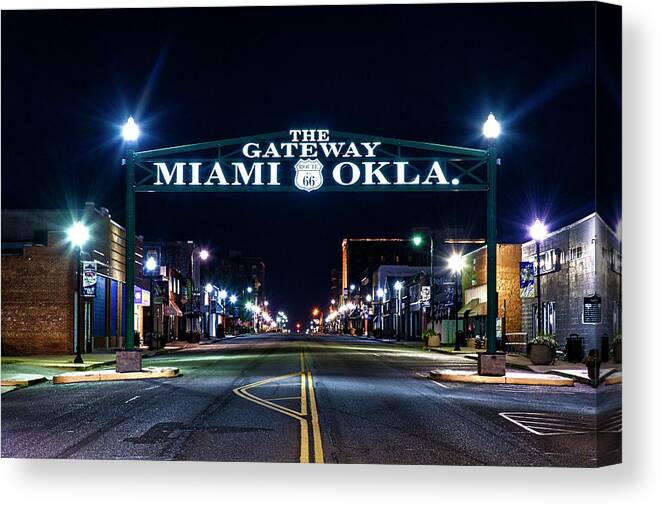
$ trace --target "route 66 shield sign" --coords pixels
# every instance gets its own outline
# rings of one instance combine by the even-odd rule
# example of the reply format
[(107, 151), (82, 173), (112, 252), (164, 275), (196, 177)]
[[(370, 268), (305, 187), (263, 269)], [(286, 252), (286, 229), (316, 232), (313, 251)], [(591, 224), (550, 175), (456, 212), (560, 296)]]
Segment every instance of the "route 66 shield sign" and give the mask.
[(323, 181), (322, 170), (324, 165), (317, 159), (300, 159), (295, 165), (296, 172), (294, 181), (296, 188), (309, 192), (321, 188)]

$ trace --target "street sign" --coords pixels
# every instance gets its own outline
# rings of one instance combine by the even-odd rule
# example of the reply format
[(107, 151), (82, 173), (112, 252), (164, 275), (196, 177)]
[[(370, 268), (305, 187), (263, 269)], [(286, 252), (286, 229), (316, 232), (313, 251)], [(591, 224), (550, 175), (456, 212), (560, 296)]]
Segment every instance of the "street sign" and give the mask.
[[(135, 229), (135, 194), (141, 192), (301, 192), (394, 191), (401, 192), (424, 191), (486, 191), (487, 272), (487, 352), (494, 353), (496, 349), (496, 278), (497, 166), (501, 164), (497, 156), (494, 137), (489, 137), (488, 149), (477, 149), (320, 129), (293, 129), (288, 131), (140, 151), (135, 151), (129, 146), (125, 157), (126, 169), (126, 279), (129, 286), (134, 285)], [(134, 347), (133, 324), (133, 305), (128, 304), (126, 348), (130, 350)], [(129, 292), (129, 304), (133, 302), (133, 293)], [(431, 313), (438, 314), (436, 307)]]
[[(285, 132), (134, 153), (134, 160), (139, 172), (135, 188), (139, 192), (206, 191), (234, 192), (239, 191), (303, 191), (308, 193), (321, 190), (332, 191), (380, 190), (419, 191), (448, 190), (487, 190), (487, 182), (482, 170), (486, 166), (488, 151), (463, 148), (330, 131), (325, 129), (293, 129)], [(215, 149), (215, 156), (210, 157), (202, 152)], [(200, 152), (196, 157), (183, 156), (191, 152)], [(229, 147), (227, 156), (221, 150)]]

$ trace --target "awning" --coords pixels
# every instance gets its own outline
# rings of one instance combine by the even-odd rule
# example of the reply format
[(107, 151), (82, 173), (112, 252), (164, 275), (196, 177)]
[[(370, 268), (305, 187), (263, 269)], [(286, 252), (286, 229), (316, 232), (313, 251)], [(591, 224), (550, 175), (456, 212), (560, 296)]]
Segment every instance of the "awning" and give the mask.
[(470, 310), (469, 314), (467, 315), (470, 317), (482, 316), (486, 316), (487, 314), (487, 303), (485, 302), (480, 302), (474, 309)]
[(173, 316), (182, 317), (183, 315), (182, 311), (181, 310), (177, 305), (175, 302), (170, 302), (170, 304), (166, 306), (164, 306), (164, 315), (167, 316)]
[(461, 317), (462, 316), (467, 312), (471, 311), (476, 307), (479, 305), (479, 298), (476, 298), (471, 300), (459, 309), (458, 313)]

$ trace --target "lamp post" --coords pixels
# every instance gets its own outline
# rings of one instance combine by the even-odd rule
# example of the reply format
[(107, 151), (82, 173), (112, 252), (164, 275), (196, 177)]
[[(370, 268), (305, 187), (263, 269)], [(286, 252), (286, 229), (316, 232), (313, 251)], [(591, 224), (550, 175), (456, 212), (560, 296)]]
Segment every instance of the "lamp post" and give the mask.
[(133, 117), (129, 117), (122, 129), (122, 135), (125, 142), (126, 152), (125, 161), (126, 167), (126, 279), (125, 287), (126, 291), (126, 337), (125, 350), (133, 350), (134, 346), (134, 297), (135, 275), (135, 190), (134, 185), (135, 173), (134, 147), (140, 134), (140, 130)]
[(448, 260), (448, 266), (454, 275), (455, 287), (454, 296), (455, 318), (455, 344), (454, 351), (461, 351), (458, 336), (459, 309), (458, 292), (458, 281), (460, 278), (463, 267), (463, 259), (461, 255), (455, 252)]
[[(433, 235), (430, 229), (424, 229), (428, 237), (430, 246), (430, 299), (429, 301), (430, 305), (429, 318), (432, 325), (432, 332), (434, 329), (434, 258), (434, 244)], [(420, 246), (423, 242), (423, 237), (419, 234), (413, 235), (412, 241), (415, 246)]]
[(207, 339), (211, 338), (211, 317), (212, 299), (212, 295), (214, 287), (211, 283), (207, 283), (205, 287), (205, 292), (207, 293), (208, 303), (208, 315), (206, 321), (207, 321), (206, 330)]
[(83, 363), (82, 353), (83, 343), (82, 337), (84, 330), (83, 301), (82, 291), (83, 285), (82, 260), (82, 248), (89, 238), (89, 229), (81, 222), (75, 222), (67, 231), (67, 237), (70, 243), (77, 248), (77, 266), (76, 270), (77, 276), (77, 284), (78, 286), (76, 303), (78, 309), (76, 323), (76, 355), (73, 362), (77, 364)]
[(396, 311), (397, 319), (396, 321), (397, 339), (399, 339), (401, 328), (401, 291), (404, 285), (400, 281), (396, 281), (394, 285), (394, 289), (395, 289), (397, 293), (397, 297), (396, 304), (397, 302)]
[(204, 249), (198, 250), (197, 246), (191, 252), (191, 268), (190, 275), (191, 283), (190, 306), (190, 312), (191, 326), (190, 331), (192, 335), (193, 331), (193, 313), (194, 311), (193, 298), (195, 291), (194, 262), (194, 259), (196, 251), (198, 252), (198, 258), (203, 261), (205, 261), (209, 258), (209, 254), (208, 250)]
[(547, 228), (545, 224), (538, 219), (536, 219), (534, 223), (530, 226), (529, 232), (531, 237), (535, 242), (536, 246), (536, 261), (537, 267), (536, 271), (537, 283), (537, 334), (541, 336), (543, 327), (542, 310), (541, 287), (540, 267), (541, 265), (540, 243), (547, 237)]
[(496, 147), (496, 140), (501, 132), (501, 126), (491, 112), (483, 126), (483, 134), (488, 143), (487, 164), (487, 183), (489, 189), (487, 193), (487, 341), (487, 354), (491, 355), (496, 353), (496, 324), (498, 311), (497, 296), (497, 181), (496, 171), (498, 163)]

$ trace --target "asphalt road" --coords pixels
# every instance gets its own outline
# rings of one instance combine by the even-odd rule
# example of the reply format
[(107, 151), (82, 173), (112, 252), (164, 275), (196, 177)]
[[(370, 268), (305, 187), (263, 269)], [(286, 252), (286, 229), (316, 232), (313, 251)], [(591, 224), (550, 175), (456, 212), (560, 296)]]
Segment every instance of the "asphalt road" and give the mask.
[(556, 466), (598, 466), (621, 461), (620, 385), (593, 388), (579, 384), (574, 388), (440, 383), (424, 378), (432, 368), (476, 368), (473, 360), (355, 338), (262, 335), (234, 339), (145, 360), (146, 365), (178, 366), (184, 374), (179, 378), (61, 385), (43, 384), (2, 394), (2, 457), (338, 463)]

